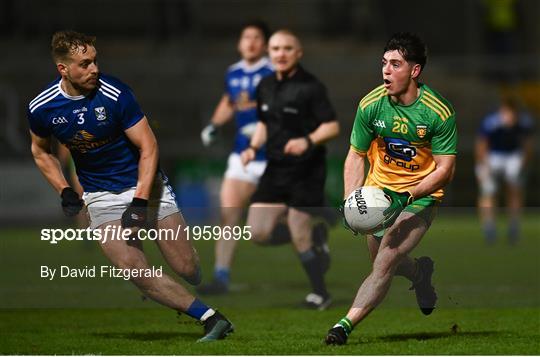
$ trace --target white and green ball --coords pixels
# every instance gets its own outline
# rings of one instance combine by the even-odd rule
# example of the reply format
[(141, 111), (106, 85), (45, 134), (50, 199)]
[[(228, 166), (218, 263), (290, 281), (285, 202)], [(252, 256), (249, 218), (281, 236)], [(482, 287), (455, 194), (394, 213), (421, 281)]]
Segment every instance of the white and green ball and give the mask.
[(346, 199), (344, 205), (344, 217), (349, 226), (355, 231), (362, 234), (371, 234), (383, 229), (384, 216), (383, 212), (390, 206), (391, 202), (390, 198), (380, 188), (373, 186), (363, 186), (353, 191)]

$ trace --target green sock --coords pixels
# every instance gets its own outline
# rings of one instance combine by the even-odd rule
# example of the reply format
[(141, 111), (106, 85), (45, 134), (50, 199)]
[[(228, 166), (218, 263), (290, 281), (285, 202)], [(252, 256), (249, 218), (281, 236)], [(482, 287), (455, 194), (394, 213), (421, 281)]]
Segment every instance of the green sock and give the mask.
[(353, 326), (352, 322), (347, 317), (343, 317), (334, 327), (336, 327), (341, 326), (345, 331), (347, 335), (348, 336), (352, 331), (354, 327)]

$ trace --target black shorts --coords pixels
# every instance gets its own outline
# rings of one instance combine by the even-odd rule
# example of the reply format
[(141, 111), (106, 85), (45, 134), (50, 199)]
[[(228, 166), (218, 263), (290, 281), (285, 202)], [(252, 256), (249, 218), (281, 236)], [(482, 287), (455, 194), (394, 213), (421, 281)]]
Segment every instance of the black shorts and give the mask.
[(326, 175), (326, 163), (323, 158), (322, 160), (312, 160), (308, 162), (294, 165), (281, 165), (269, 162), (265, 171), (261, 178), (256, 191), (251, 198), (251, 203), (284, 203), (288, 206), (311, 213), (313, 207), (324, 207), (324, 190)]

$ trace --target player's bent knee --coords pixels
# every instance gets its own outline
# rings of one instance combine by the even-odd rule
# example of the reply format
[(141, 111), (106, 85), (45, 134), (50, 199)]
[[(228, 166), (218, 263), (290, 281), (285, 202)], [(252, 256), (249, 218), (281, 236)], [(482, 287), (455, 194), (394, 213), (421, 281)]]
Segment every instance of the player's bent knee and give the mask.
[(194, 262), (189, 262), (191, 263), (185, 264), (183, 265), (181, 270), (177, 272), (180, 275), (184, 277), (193, 277), (199, 274), (200, 273), (200, 269), (198, 265)]
[(116, 261), (114, 263), (118, 268), (123, 269), (127, 269), (131, 270), (136, 269), (144, 269), (148, 268), (148, 265), (144, 258), (138, 257), (126, 256), (120, 258)]
[(194, 263), (190, 265), (185, 269), (181, 272), (177, 272), (178, 276), (179, 275), (191, 285), (195, 286), (200, 284), (202, 280), (202, 272), (199, 265)]

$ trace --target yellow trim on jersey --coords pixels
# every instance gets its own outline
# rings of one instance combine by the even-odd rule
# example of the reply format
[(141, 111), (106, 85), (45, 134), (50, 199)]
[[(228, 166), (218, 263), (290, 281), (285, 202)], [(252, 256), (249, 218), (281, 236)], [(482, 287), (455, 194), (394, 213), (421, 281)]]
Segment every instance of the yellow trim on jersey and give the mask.
[(449, 118), (447, 116), (440, 111), (443, 110), (439, 107), (435, 107), (435, 106), (432, 102), (428, 102), (427, 98), (421, 98), (420, 101), (421, 102), (438, 114), (440, 118), (444, 121)]
[(386, 89), (382, 90), (377, 96), (364, 102), (363, 105), (361, 102), (360, 105), (362, 110), (365, 110), (366, 107), (375, 102), (388, 95), (388, 93)]
[(421, 97), (421, 102), (425, 104), (425, 105), (429, 107), (439, 115), (444, 122), (446, 120), (453, 114), (451, 110), (438, 99), (428, 92), (424, 92), (424, 95), (422, 99)]
[(379, 92), (383, 89), (384, 85), (380, 85), (371, 91), (361, 99), (360, 103), (364, 102), (375, 95), (381, 93)]
[(354, 152), (358, 154), (365, 155), (367, 154), (367, 151), (363, 150), (361, 150), (357, 148), (352, 145), (350, 145), (350, 149), (354, 151)]
[(368, 101), (377, 96), (384, 90), (384, 85), (382, 85), (375, 88), (375, 89), (370, 92), (360, 100), (359, 106), (363, 107), (365, 102)]
[(441, 106), (448, 116), (448, 117), (452, 115), (452, 112), (448, 106), (446, 105), (439, 99), (435, 96), (429, 92), (426, 91), (424, 94), (430, 99), (432, 99)]

